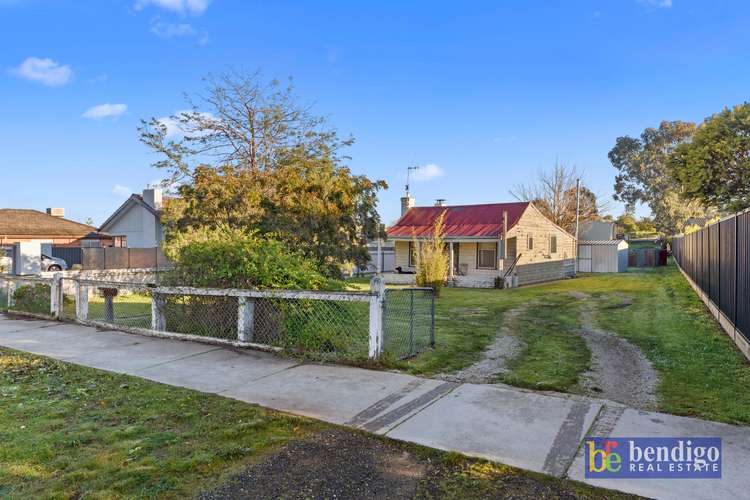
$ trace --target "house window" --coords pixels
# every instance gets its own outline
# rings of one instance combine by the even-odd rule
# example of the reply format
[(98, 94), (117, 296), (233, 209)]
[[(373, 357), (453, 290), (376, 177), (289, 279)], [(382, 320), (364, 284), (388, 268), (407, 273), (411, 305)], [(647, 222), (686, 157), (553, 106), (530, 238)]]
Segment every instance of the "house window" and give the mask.
[(477, 268), (484, 269), (496, 269), (496, 253), (497, 245), (494, 243), (479, 243), (477, 246)]
[(533, 250), (533, 243), (534, 243), (532, 234), (527, 237), (527, 249), (529, 250)]
[(557, 236), (553, 234), (550, 238), (550, 253), (557, 253)]

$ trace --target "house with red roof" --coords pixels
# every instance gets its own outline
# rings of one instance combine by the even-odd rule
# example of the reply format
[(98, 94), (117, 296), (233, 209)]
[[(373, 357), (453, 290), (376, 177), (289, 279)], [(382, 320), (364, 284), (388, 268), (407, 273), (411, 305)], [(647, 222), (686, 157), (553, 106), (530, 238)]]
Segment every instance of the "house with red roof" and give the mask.
[(443, 236), (450, 259), (449, 283), (456, 286), (493, 287), (497, 278), (515, 277), (515, 282), (521, 285), (564, 278), (575, 274), (575, 237), (550, 220), (530, 202), (519, 202), (445, 206), (440, 199), (435, 206), (413, 206), (413, 198), (407, 197), (402, 200), (402, 217), (387, 230), (388, 239), (394, 242), (397, 270), (401, 276), (393, 277), (394, 281), (407, 282), (416, 270), (416, 255), (419, 244), (432, 236), (436, 222), (441, 214), (445, 214)]

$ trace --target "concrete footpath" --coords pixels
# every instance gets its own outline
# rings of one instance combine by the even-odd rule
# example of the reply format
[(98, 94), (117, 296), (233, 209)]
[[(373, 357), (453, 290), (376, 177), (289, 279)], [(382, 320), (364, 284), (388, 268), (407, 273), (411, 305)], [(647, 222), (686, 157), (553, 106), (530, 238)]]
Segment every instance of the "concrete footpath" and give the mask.
[[(558, 394), (539, 393), (498, 385), (457, 384), (396, 373), (338, 366), (301, 363), (262, 352), (236, 350), (191, 342), (152, 338), (58, 322), (24, 319), (0, 315), (0, 344), (4, 346), (78, 364), (225, 396), (235, 399), (444, 450), (449, 450), (535, 471), (655, 498), (747, 498), (750, 487), (750, 427), (741, 427), (627, 408), (611, 402)], [(626, 437), (660, 436), (669, 437), (721, 437), (723, 442), (723, 478), (715, 480), (584, 480), (582, 439), (588, 435)]]

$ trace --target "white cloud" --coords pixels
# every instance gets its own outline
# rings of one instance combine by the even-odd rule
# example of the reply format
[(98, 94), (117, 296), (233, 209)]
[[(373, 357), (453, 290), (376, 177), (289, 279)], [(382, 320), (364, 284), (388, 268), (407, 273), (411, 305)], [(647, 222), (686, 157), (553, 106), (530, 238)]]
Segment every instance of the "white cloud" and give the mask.
[(428, 164), (420, 167), (413, 175), (413, 179), (416, 181), (428, 181), (433, 179), (444, 175), (444, 171), (439, 165), (435, 164)]
[(90, 108), (85, 111), (82, 116), (86, 118), (95, 119), (101, 119), (109, 117), (118, 117), (127, 111), (127, 105), (123, 104), (116, 104), (104, 103), (106, 104), (97, 105)]
[(129, 187), (118, 184), (117, 184), (112, 188), (112, 193), (118, 197), (123, 198), (129, 197), (133, 192)]
[(197, 34), (193, 27), (189, 24), (183, 23), (178, 24), (161, 22), (155, 22), (151, 28), (151, 32), (162, 38), (166, 38), (186, 36), (193, 36)]
[(211, 0), (136, 0), (134, 7), (137, 10), (141, 10), (150, 5), (152, 5), (183, 14), (201, 15), (208, 7)]
[(63, 85), (69, 82), (72, 75), (72, 71), (69, 65), (62, 65), (48, 58), (27, 57), (18, 67), (12, 69), (11, 73), (21, 78), (41, 83), (48, 86), (58, 86)]
[(672, 0), (639, 0), (639, 2), (647, 5), (652, 7), (661, 8), (672, 8)]

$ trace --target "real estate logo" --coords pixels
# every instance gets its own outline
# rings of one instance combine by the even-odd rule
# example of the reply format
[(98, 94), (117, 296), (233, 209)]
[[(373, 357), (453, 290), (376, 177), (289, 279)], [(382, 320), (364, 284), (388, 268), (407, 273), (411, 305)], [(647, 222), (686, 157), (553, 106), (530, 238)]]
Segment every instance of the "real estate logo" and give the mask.
[(711, 437), (678, 438), (674, 437), (645, 437), (599, 438), (585, 438), (585, 478), (721, 478), (722, 462), (722, 449), (721, 438)]

